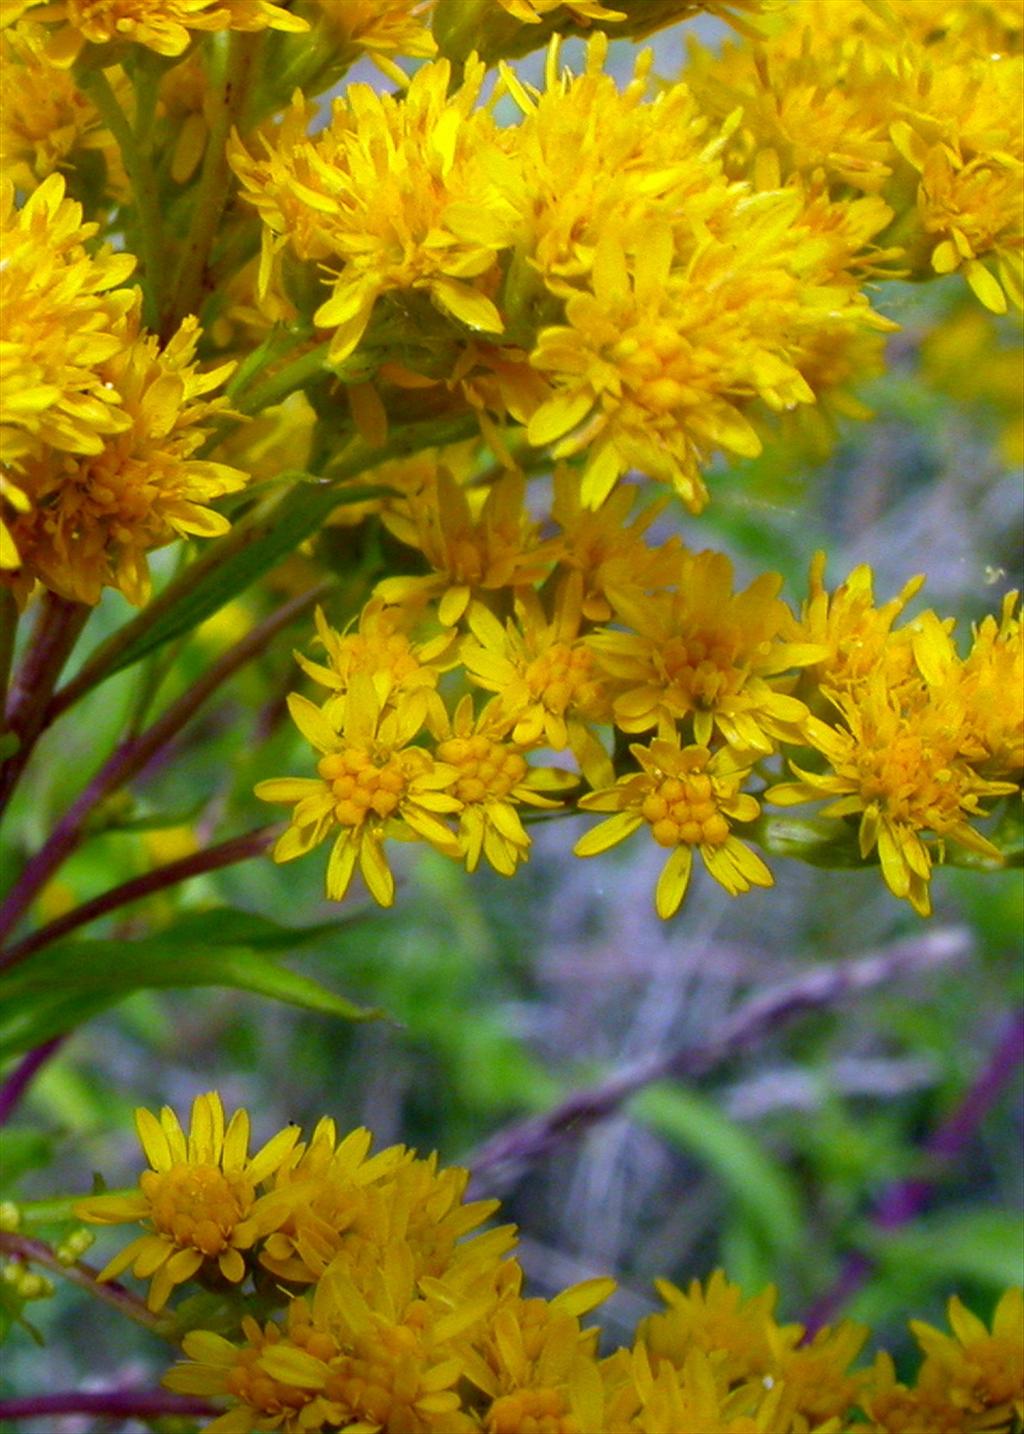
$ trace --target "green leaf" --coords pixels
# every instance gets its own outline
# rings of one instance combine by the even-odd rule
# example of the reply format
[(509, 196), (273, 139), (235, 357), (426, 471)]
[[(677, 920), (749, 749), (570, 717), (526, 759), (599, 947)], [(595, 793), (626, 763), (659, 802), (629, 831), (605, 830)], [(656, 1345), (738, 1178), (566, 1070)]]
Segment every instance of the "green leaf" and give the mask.
[(631, 1103), (630, 1112), (710, 1168), (734, 1200), (747, 1223), (757, 1231), (768, 1248), (778, 1251), (795, 1249), (799, 1245), (803, 1224), (799, 1200), (792, 1181), (767, 1155), (755, 1139), (723, 1113), (715, 1101), (681, 1086), (658, 1085), (643, 1092)]
[(13, 1188), (24, 1174), (32, 1170), (46, 1167), (52, 1159), (55, 1138), (33, 1128), (5, 1126), (0, 1132), (0, 1188), (7, 1190)]
[[(185, 921), (182, 926), (145, 940), (130, 942), (96, 940), (61, 943), (35, 955), (2, 983), (0, 995), (6, 1014), (0, 1021), (0, 1055), (12, 1055), (77, 1025), (133, 991), (145, 988), (231, 987), (346, 1020), (358, 1021), (380, 1019), (382, 1011), (363, 1008), (246, 944), (220, 944), (210, 939), (213, 922), (202, 937), (203, 923)], [(272, 937), (258, 917), (257, 939), (283, 947), (295, 945), (295, 934), (280, 927)], [(245, 913), (231, 913), (238, 927), (245, 925)]]
[[(169, 641), (188, 632), (226, 604), (286, 556), (317, 529), (331, 512), (342, 505), (363, 502), (388, 490), (369, 485), (339, 490), (334, 484), (312, 481), (305, 474), (292, 474), (299, 481), (281, 496), (251, 512), (224, 538), (206, 548), (202, 555), (147, 606), (146, 611), (101, 646), (91, 657), (83, 674), (88, 688), (131, 665)], [(95, 671), (95, 682), (87, 679)]]
[(920, 1218), (906, 1230), (885, 1232), (868, 1226), (859, 1233), (858, 1246), (876, 1259), (884, 1271), (897, 1275), (902, 1271), (912, 1270), (916, 1279), (931, 1277), (944, 1282), (971, 1280), (990, 1285), (997, 1291), (1024, 1283), (1024, 1249), (1021, 1244), (1019, 1215), (1012, 1211), (955, 1209)]

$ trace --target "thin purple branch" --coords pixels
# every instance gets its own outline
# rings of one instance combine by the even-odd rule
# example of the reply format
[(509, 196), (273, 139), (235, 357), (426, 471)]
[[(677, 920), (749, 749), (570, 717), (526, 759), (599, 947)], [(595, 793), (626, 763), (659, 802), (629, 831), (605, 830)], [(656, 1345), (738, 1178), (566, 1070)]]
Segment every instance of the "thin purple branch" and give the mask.
[(48, 724), (47, 707), (62, 670), (92, 610), (86, 605), (68, 600), (48, 591), (40, 603), (35, 627), (22, 664), (11, 685), (5, 715), (6, 727), (20, 739), (18, 749), (0, 765), (0, 812), (4, 808), (20, 778), (37, 740)]
[(198, 1398), (159, 1391), (126, 1389), (85, 1393), (75, 1392), (45, 1394), (0, 1400), (0, 1417), (9, 1419), (88, 1414), (124, 1420), (132, 1418), (150, 1419), (166, 1415), (212, 1417), (218, 1412), (212, 1405)]
[(77, 1285), (92, 1296), (161, 1337), (165, 1337), (168, 1329), (166, 1317), (150, 1311), (141, 1299), (115, 1280), (98, 1282), (99, 1270), (82, 1260), (68, 1266), (59, 1260), (51, 1246), (41, 1240), (22, 1234), (0, 1232), (0, 1253), (23, 1261), (39, 1265)]
[[(884, 1191), (875, 1208), (872, 1223), (878, 1231), (893, 1232), (906, 1225), (920, 1214), (934, 1189), (976, 1135), (982, 1123), (1024, 1061), (1024, 1008), (1010, 1016), (1004, 1034), (961, 1102), (925, 1143), (922, 1152), (930, 1174), (892, 1184)], [(807, 1337), (831, 1322), (868, 1281), (875, 1266), (875, 1259), (862, 1250), (849, 1253), (832, 1285), (816, 1300), (806, 1319)]]
[(0, 1126), (6, 1123), (23, 1097), (29, 1085), (42, 1066), (53, 1056), (67, 1038), (66, 1034), (61, 1034), (50, 1039), (27, 1053), (0, 1087)]
[(8, 949), (0, 958), (0, 971), (12, 967), (68, 933), (124, 906), (196, 876), (250, 859), (265, 852), (281, 831), (280, 825), (267, 825), (178, 859), (128, 881), (69, 911)]
[(603, 1081), (572, 1094), (546, 1114), (505, 1127), (465, 1160), (473, 1172), (470, 1188), (473, 1199), (508, 1187), (526, 1166), (537, 1161), (564, 1140), (578, 1137), (594, 1124), (614, 1114), (630, 1098), (652, 1082), (668, 1078), (690, 1078), (702, 1075), (805, 1012), (833, 1008), (858, 993), (964, 958), (971, 949), (971, 936), (965, 928), (939, 928), (916, 938), (852, 960), (815, 967), (803, 975), (756, 995), (737, 1009), (705, 1043), (645, 1057), (612, 1073)]
[(31, 858), (0, 909), (0, 942), (7, 938), (42, 887), (88, 835), (90, 815), (112, 793), (141, 771), (182, 729), (223, 682), (260, 651), (282, 630), (323, 596), (323, 585), (284, 604), (212, 665), (194, 685), (171, 704), (156, 722), (140, 735), (121, 744), (55, 826), (44, 846)]

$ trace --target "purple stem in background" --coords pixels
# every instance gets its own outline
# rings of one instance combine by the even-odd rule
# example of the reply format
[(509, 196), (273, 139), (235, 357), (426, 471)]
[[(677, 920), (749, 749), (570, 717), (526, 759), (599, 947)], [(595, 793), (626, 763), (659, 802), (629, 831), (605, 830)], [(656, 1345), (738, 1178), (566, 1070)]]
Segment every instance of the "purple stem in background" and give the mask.
[[(871, 1224), (879, 1231), (895, 1231), (909, 1223), (922, 1211), (937, 1181), (962, 1153), (1024, 1060), (1024, 1008), (1013, 1013), (992, 1055), (958, 1106), (925, 1143), (922, 1152), (931, 1173), (896, 1183), (886, 1189), (877, 1204)], [(823, 1326), (832, 1323), (839, 1311), (861, 1290), (875, 1267), (876, 1259), (862, 1250), (850, 1252), (833, 1284), (815, 1302), (805, 1319), (807, 1338)]]
[(55, 1036), (27, 1053), (0, 1088), (0, 1126), (6, 1123), (16, 1108), (32, 1080), (42, 1066), (57, 1050), (67, 1038), (67, 1033)]
[(698, 1078), (739, 1053), (754, 1047), (794, 1018), (816, 1010), (831, 1009), (858, 994), (963, 958), (970, 950), (970, 934), (962, 927), (935, 929), (872, 954), (811, 968), (793, 979), (763, 990), (738, 1006), (702, 1044), (666, 1051), (657, 1050), (617, 1069), (596, 1084), (573, 1092), (543, 1115), (516, 1122), (500, 1130), (482, 1146), (459, 1162), (471, 1168), (470, 1199), (499, 1193), (527, 1168), (566, 1140), (577, 1138), (597, 1122), (613, 1116), (632, 1096), (657, 1080)]
[(141, 1299), (115, 1280), (99, 1281), (97, 1269), (81, 1259), (69, 1265), (58, 1259), (55, 1250), (44, 1241), (28, 1235), (0, 1232), (0, 1254), (25, 1262), (39, 1265), (66, 1280), (77, 1285), (91, 1295), (162, 1338), (166, 1338), (169, 1329), (167, 1317), (149, 1310)]
[(43, 886), (89, 834), (91, 813), (110, 795), (143, 769), (173, 739), (224, 681), (260, 651), (296, 618), (320, 599), (326, 589), (323, 584), (289, 601), (263, 621), (217, 661), (142, 734), (121, 744), (55, 826), (45, 844), (28, 862), (0, 908), (0, 942), (6, 940)]
[(9, 1419), (91, 1414), (124, 1420), (136, 1417), (147, 1419), (168, 1415), (207, 1417), (218, 1412), (212, 1405), (198, 1398), (159, 1391), (122, 1389), (87, 1393), (73, 1392), (30, 1396), (0, 1400), (0, 1417)]
[(280, 825), (267, 825), (180, 858), (127, 881), (58, 917), (0, 955), (0, 970), (9, 969), (68, 933), (128, 904), (189, 879), (261, 855), (271, 846), (282, 829)]

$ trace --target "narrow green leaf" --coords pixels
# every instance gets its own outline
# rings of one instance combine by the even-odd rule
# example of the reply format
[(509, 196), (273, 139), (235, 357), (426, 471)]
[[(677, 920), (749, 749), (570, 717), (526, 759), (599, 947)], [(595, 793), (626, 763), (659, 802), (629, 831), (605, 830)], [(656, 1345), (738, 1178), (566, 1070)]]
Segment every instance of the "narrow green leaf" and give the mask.
[(895, 1272), (911, 1269), (918, 1278), (929, 1275), (948, 1283), (969, 1279), (987, 1284), (998, 1290), (1024, 1283), (1024, 1248), (1021, 1243), (1019, 1215), (1015, 1212), (986, 1209), (957, 1209), (923, 1217), (905, 1230), (886, 1232), (869, 1226), (862, 1229), (857, 1243), (885, 1269)]
[(637, 1117), (710, 1168), (735, 1201), (747, 1221), (759, 1232), (768, 1248), (791, 1251), (799, 1245), (802, 1227), (800, 1203), (792, 1182), (768, 1156), (754, 1138), (724, 1114), (713, 1100), (681, 1086), (660, 1085), (647, 1089), (632, 1102), (630, 1109)]
[(248, 991), (303, 1008), (352, 1021), (380, 1019), (382, 1011), (363, 1008), (266, 955), (242, 945), (209, 945), (188, 939), (186, 931), (133, 942), (77, 941), (59, 944), (37, 954), (3, 982), (0, 993), (6, 1014), (0, 1022), (0, 1055), (12, 1055), (75, 1026), (135, 990), (147, 988), (229, 987)]

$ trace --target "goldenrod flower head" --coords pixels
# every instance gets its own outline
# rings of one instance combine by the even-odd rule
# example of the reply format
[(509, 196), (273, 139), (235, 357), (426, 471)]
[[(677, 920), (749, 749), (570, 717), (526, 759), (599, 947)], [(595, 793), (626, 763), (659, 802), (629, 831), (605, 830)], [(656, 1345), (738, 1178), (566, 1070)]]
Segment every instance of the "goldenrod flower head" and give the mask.
[(608, 759), (591, 729), (593, 724), (611, 720), (610, 693), (598, 670), (588, 639), (580, 635), (582, 616), (582, 585), (579, 573), (571, 573), (559, 584), (549, 618), (538, 594), (527, 588), (516, 597), (516, 618), (503, 625), (484, 605), (474, 602), (469, 611), (470, 634), (461, 646), (461, 659), (472, 681), (499, 696), (498, 708), (515, 743), (525, 748), (545, 744), (559, 751), (570, 747), (588, 778), (599, 782), (609, 770)]
[(995, 1428), (999, 1422), (1024, 1417), (1024, 1294), (1019, 1287), (1005, 1291), (996, 1308), (990, 1329), (954, 1295), (947, 1306), (951, 1335), (917, 1320), (909, 1325), (926, 1357), (918, 1377), (918, 1388), (933, 1397), (942, 1394), (950, 1404), (977, 1418), (974, 1427)]
[(19, 211), (14, 205), (14, 185), (6, 180), (0, 193), (0, 232), (4, 261), (0, 273), (0, 312), (4, 324), (0, 364), (0, 462), (15, 467), (27, 456), (51, 448), (90, 455), (101, 451), (106, 436), (126, 428), (130, 421), (119, 409), (119, 394), (106, 387), (98, 367), (124, 347), (127, 340), (121, 320), (134, 301), (133, 291), (116, 288), (128, 278), (136, 264), (132, 256), (103, 249), (94, 257), (84, 247), (97, 233), (97, 224), (83, 224), (81, 205), (66, 198), (64, 177), (53, 173), (35, 191)]
[(537, 808), (556, 809), (560, 802), (550, 795), (577, 784), (575, 775), (552, 768), (530, 768), (522, 747), (503, 739), (507, 731), (507, 719), (503, 719), (497, 700), (487, 704), (474, 721), (472, 698), (467, 694), (461, 699), (437, 746), (437, 758), (458, 770), (458, 776), (452, 790), (462, 804), (457, 843), (454, 850), (470, 872), (478, 867), (482, 854), (501, 875), (512, 876), (519, 862), (527, 858), (531, 842), (515, 809), (519, 802)]
[(459, 811), (461, 802), (450, 791), (458, 775), (456, 769), (436, 760), (424, 747), (412, 745), (423, 723), (415, 702), (384, 711), (371, 678), (360, 673), (352, 679), (340, 730), (307, 698), (292, 693), (288, 706), (297, 727), (320, 755), (317, 779), (279, 778), (258, 783), (255, 795), (271, 802), (295, 803), (291, 826), (278, 841), (272, 854), (279, 863), (297, 858), (321, 843), (333, 828), (339, 828), (327, 867), (327, 897), (339, 901), (344, 898), (357, 864), (375, 901), (386, 907), (394, 902), (394, 880), (381, 847), (386, 836), (425, 840), (442, 850), (451, 846), (452, 834), (438, 816)]
[(379, 597), (366, 603), (354, 625), (342, 634), (328, 624), (321, 609), (317, 609), (315, 621), (318, 640), (327, 655), (327, 664), (314, 662), (295, 652), (296, 660), (307, 674), (334, 694), (323, 705), (324, 716), (338, 729), (344, 726), (346, 705), (353, 680), (361, 674), (371, 679), (382, 711), (391, 706), (403, 705), (410, 719), (437, 731), (446, 721), (444, 705), (436, 691), (440, 674), (454, 665), (455, 632), (446, 632), (418, 641), (410, 635), (422, 613), (414, 602), (390, 607)]
[(816, 687), (840, 693), (853, 691), (868, 681), (881, 666), (891, 690), (895, 690), (909, 679), (917, 679), (912, 632), (908, 627), (894, 632), (892, 626), (924, 584), (923, 574), (907, 580), (898, 595), (880, 606), (875, 605), (872, 570), (866, 563), (855, 568), (830, 595), (824, 584), (826, 554), (820, 550), (810, 562), (809, 591), (794, 638), (824, 648), (825, 655), (804, 670), (803, 681), (811, 691)]
[(771, 1354), (770, 1376), (785, 1389), (785, 1401), (794, 1418), (804, 1418), (812, 1428), (847, 1415), (868, 1377), (866, 1371), (851, 1371), (850, 1366), (860, 1353), (869, 1334), (868, 1327), (846, 1319), (835, 1326), (821, 1328), (808, 1340), (803, 1326), (799, 1324), (779, 1326), (772, 1319), (766, 1327)]
[(311, 17), (319, 19), (336, 51), (333, 60), (335, 66), (347, 66), (363, 55), (368, 55), (386, 75), (404, 85), (408, 79), (394, 63), (394, 55), (430, 59), (436, 54), (437, 45), (426, 23), (433, 0), (344, 0), (343, 5), (334, 0), (305, 0), (306, 11)]
[(1000, 618), (988, 614), (976, 628), (972, 647), (961, 668), (961, 690), (967, 713), (968, 741), (964, 749), (968, 758), (985, 776), (1011, 778), (1019, 781), (1024, 770), (1024, 626), (1018, 611), (1019, 593), (1010, 592), (1005, 595)]
[(581, 1329), (580, 1316), (591, 1311), (611, 1294), (615, 1286), (611, 1279), (594, 1279), (566, 1288), (551, 1300), (527, 1299), (515, 1292), (503, 1299), (473, 1349), (462, 1349), (466, 1375), (490, 1400), (481, 1425), (488, 1434), (518, 1434), (533, 1427), (551, 1434), (578, 1434), (605, 1427), (601, 1416), (602, 1396), (593, 1358), (598, 1331)]
[(583, 584), (582, 616), (589, 621), (609, 621), (616, 597), (639, 599), (643, 593), (672, 586), (678, 574), (681, 542), (675, 534), (654, 548), (645, 541), (645, 534), (668, 504), (667, 496), (648, 504), (630, 518), (640, 490), (636, 485), (621, 484), (597, 510), (583, 507), (575, 473), (564, 465), (555, 469), (552, 517), (560, 529), (560, 567), (581, 572)]
[(858, 690), (832, 698), (841, 723), (830, 727), (812, 717), (807, 726), (807, 740), (827, 758), (831, 771), (811, 772), (790, 763), (799, 780), (774, 786), (766, 793), (767, 800), (788, 805), (834, 797), (824, 812), (826, 816), (860, 815), (859, 838), (862, 858), (877, 849), (884, 878), (894, 895), (908, 900), (919, 915), (930, 915), (929, 886), (933, 849), (921, 833), (951, 841), (998, 862), (1002, 860), (998, 849), (969, 823), (985, 816), (981, 801), (1014, 792), (1015, 784), (984, 779), (960, 756), (967, 736), (965, 703), (954, 687), (898, 694), (890, 690), (884, 671), (879, 671)]
[(772, 1367), (772, 1351), (769, 1337), (777, 1295), (773, 1285), (746, 1299), (740, 1286), (730, 1283), (721, 1269), (714, 1271), (705, 1283), (694, 1278), (685, 1291), (666, 1280), (656, 1280), (656, 1288), (667, 1308), (643, 1319), (637, 1326), (637, 1338), (657, 1364), (665, 1359), (680, 1368), (692, 1349), (715, 1355), (716, 1365), (726, 1384), (734, 1385), (768, 1373)]
[(587, 45), (585, 69), (579, 74), (560, 66), (561, 51), (555, 39), (548, 48), (544, 88), (540, 93), (522, 81), (510, 67), (502, 66), (501, 79), (525, 117), (514, 133), (515, 152), (522, 166), (524, 198), (520, 241), (529, 263), (515, 256), (504, 293), (510, 320), (533, 328), (551, 302), (538, 292), (537, 273), (556, 294), (571, 295), (570, 281), (589, 274), (600, 237), (611, 225), (626, 229), (670, 220), (684, 212), (695, 225), (717, 213), (727, 195), (717, 156), (723, 140), (698, 109), (687, 86), (675, 83), (650, 94), (651, 52), (640, 54), (631, 78), (621, 90), (606, 71), (607, 37), (599, 31)]
[(542, 579), (550, 569), (559, 545), (538, 540), (537, 526), (524, 510), (525, 482), (521, 474), (509, 471), (488, 488), (481, 504), (442, 466), (425, 486), (403, 503), (391, 506), (385, 515), (386, 526), (402, 541), (422, 552), (437, 576), (386, 578), (377, 584), (376, 594), (386, 602), (399, 603), (431, 597), (439, 597), (438, 616), (444, 626), (453, 626), (463, 618), (473, 596), (483, 591), (519, 587)]
[(737, 751), (763, 755), (774, 750), (779, 740), (799, 740), (806, 707), (779, 687), (779, 675), (796, 666), (806, 666), (825, 654), (820, 644), (798, 640), (789, 609), (777, 597), (783, 581), (778, 573), (763, 573), (740, 594), (733, 591), (733, 566), (726, 555), (710, 550), (695, 554), (685, 551), (678, 560), (676, 590), (635, 596), (623, 594), (616, 596), (616, 614), (628, 631), (602, 630), (589, 640), (603, 670), (614, 680), (620, 693), (614, 700), (615, 724), (625, 732), (636, 733), (656, 728), (660, 737), (671, 740), (680, 721), (692, 727), (694, 741), (707, 747), (716, 731)]
[(163, 1107), (159, 1120), (146, 1109), (136, 1110), (136, 1127), (151, 1168), (140, 1176), (138, 1195), (98, 1195), (76, 1205), (77, 1218), (102, 1224), (145, 1221), (153, 1231), (136, 1239), (109, 1262), (98, 1278), (112, 1279), (130, 1265), (138, 1277), (153, 1276), (147, 1302), (152, 1310), (162, 1309), (175, 1286), (192, 1278), (204, 1265), (235, 1285), (244, 1279), (248, 1268), (244, 1254), (267, 1229), (265, 1205), (256, 1196), (257, 1189), (287, 1157), (298, 1137), (298, 1127), (289, 1127), (277, 1134), (254, 1156), (248, 1156), (249, 1118), (245, 1110), (237, 1110), (226, 1127), (220, 1097), (214, 1092), (198, 1096), (193, 1105), (190, 1132), (186, 1138), (172, 1109)]
[(86, 43), (101, 45), (116, 41), (137, 43), (170, 58), (182, 54), (194, 38), (192, 32), (233, 30), (254, 31), (271, 28), (293, 31), (308, 30), (306, 22), (269, 0), (31, 0), (29, 8), (38, 6), (32, 18), (58, 26), (48, 48), (54, 62), (70, 68)]
[(655, 843), (671, 851), (657, 883), (654, 905), (663, 920), (675, 915), (684, 899), (691, 874), (694, 848), (698, 849), (706, 869), (731, 895), (774, 884), (771, 873), (760, 857), (731, 833), (730, 820), (745, 822), (757, 818), (760, 808), (756, 798), (740, 789), (751, 768), (737, 765), (739, 758), (726, 747), (711, 755), (708, 748), (655, 739), (648, 748), (635, 744), (629, 749), (642, 771), (621, 777), (615, 785), (583, 796), (579, 804), (583, 810), (616, 813), (583, 836), (574, 846), (574, 854), (587, 858), (604, 852), (646, 825)]
[[(19, 190), (29, 193), (54, 171), (71, 169), (84, 158), (86, 152), (100, 152), (107, 170), (107, 187), (123, 192), (124, 173), (117, 147), (89, 97), (78, 86), (66, 70), (51, 63), (46, 53), (46, 31), (28, 19), (0, 31), (0, 167)], [(116, 92), (124, 88), (125, 77), (113, 69), (109, 74)]]
[(504, 322), (487, 290), (497, 278), (497, 257), (514, 237), (516, 211), (508, 194), (514, 191), (515, 170), (488, 109), (475, 108), (484, 74), (481, 63), (468, 64), (462, 85), (449, 95), (450, 67), (446, 60), (424, 64), (401, 97), (375, 93), (368, 85), (355, 84), (335, 104), (330, 125), (310, 141), (299, 132), (306, 113), (300, 100), (276, 142), (264, 139), (265, 159), (255, 158), (237, 141), (230, 154), (245, 196), (259, 211), (264, 223), (263, 291), (282, 248), (289, 244), (298, 259), (321, 262), (333, 277), (329, 295), (311, 317), (319, 327), (334, 330), (329, 358), (336, 363), (349, 355), (362, 339), (379, 296), (396, 291), (424, 290), (442, 313), (473, 332), (500, 333)]
[(116, 586), (132, 604), (143, 605), (150, 593), (147, 553), (181, 536), (218, 536), (228, 530), (228, 520), (207, 505), (210, 500), (244, 486), (246, 475), (231, 466), (192, 457), (208, 436), (210, 419), (225, 408), (225, 400), (205, 397), (231, 372), (231, 364), (203, 374), (196, 366), (197, 320), (189, 317), (161, 350), (156, 337), (139, 330), (137, 305), (125, 330), (124, 346), (96, 367), (97, 383), (118, 399), (119, 431), (106, 435), (99, 451), (49, 452), (23, 460), (24, 485), (33, 503), (32, 511), (18, 519), (14, 532), (27, 570), (53, 590), (80, 602), (97, 603), (104, 586)]

